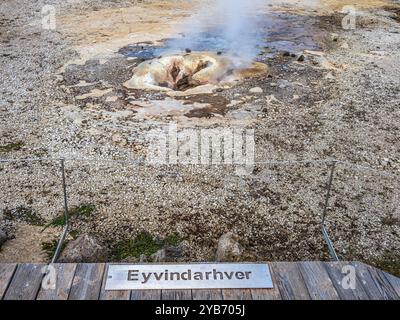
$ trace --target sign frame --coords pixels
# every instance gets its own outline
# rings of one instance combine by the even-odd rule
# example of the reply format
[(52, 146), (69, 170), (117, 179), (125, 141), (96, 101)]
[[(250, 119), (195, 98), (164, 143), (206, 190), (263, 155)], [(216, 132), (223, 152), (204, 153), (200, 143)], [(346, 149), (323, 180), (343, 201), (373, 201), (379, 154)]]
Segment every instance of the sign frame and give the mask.
[(121, 290), (184, 289), (269, 289), (274, 287), (269, 265), (266, 263), (202, 263), (174, 264), (170, 264), (109, 264), (107, 271), (105, 289), (106, 291)]

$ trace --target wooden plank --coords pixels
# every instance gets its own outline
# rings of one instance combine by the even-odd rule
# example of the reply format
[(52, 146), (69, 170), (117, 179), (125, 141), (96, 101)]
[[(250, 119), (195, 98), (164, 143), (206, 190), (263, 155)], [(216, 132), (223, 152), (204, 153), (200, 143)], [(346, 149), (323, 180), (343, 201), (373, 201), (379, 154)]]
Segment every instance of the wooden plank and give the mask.
[(11, 281), (13, 275), (17, 266), (17, 264), (0, 264), (0, 300), (2, 299)]
[(310, 295), (311, 299), (316, 300), (339, 300), (340, 298), (326, 270), (321, 262), (310, 262), (299, 262), (300, 271), (302, 275), (307, 288)]
[(42, 287), (38, 293), (37, 300), (67, 300), (70, 292), (74, 276), (76, 269), (76, 264), (67, 264), (57, 263), (55, 264), (50, 264), (55, 268), (56, 284), (55, 289), (45, 289)]
[(100, 300), (129, 300), (131, 294), (130, 290), (110, 290), (106, 291), (105, 288), (106, 283), (107, 279), (109, 264), (106, 264), (105, 270), (103, 278), (101, 290), (100, 295)]
[(224, 301), (225, 300), (252, 300), (252, 297), (250, 289), (222, 289), (222, 293)]
[(161, 296), (162, 300), (190, 300), (192, 299), (192, 295), (191, 290), (162, 290), (162, 294)]
[(392, 286), (395, 291), (400, 298), (400, 278), (397, 277), (391, 274), (382, 271), (384, 275), (389, 282)]
[(299, 267), (296, 263), (276, 262), (278, 263), (271, 263), (271, 268), (274, 272), (276, 279), (276, 283), (280, 292), (281, 296), (283, 300), (310, 300), (310, 296), (301, 274)]
[(42, 279), (44, 274), (42, 272), (42, 268), (45, 264), (19, 264), (17, 268), (5, 295), (3, 300), (35, 300), (39, 290), (41, 286)]
[(273, 269), (272, 264), (269, 264), (269, 268), (272, 280), (273, 285), (274, 287), (270, 289), (251, 289), (251, 292), (253, 300), (281, 300), (282, 298), (277, 285), (276, 277), (275, 272)]
[[(260, 299), (310, 299), (310, 294), (312, 299), (400, 299), (400, 279), (380, 270), (361, 263), (336, 262), (332, 263), (310, 262), (303, 262), (299, 263), (269, 263), (274, 285), (273, 289), (237, 289), (171, 290), (159, 290), (105, 291), (104, 264), (53, 264), (57, 272), (57, 285), (55, 290), (44, 290), (41, 286), (43, 276), (42, 269), (45, 264), (0, 264), (0, 298), (9, 299), (61, 299), (90, 299), (151, 300), (155, 299), (172, 300), (218, 300), (222, 299), (231, 300)], [(357, 278), (355, 290), (345, 289), (340, 285), (343, 278), (342, 267), (348, 264), (355, 266)]]
[(223, 300), (222, 290), (218, 289), (195, 289), (197, 290), (192, 290), (192, 294), (193, 300)]
[(161, 290), (132, 290), (130, 299), (133, 300), (161, 300)]
[(381, 270), (370, 266), (370, 272), (373, 276), (376, 281), (388, 296), (389, 300), (399, 300), (400, 296), (391, 283), (385, 275), (383, 271)]
[(391, 286), (387, 281), (384, 276), (374, 271), (376, 269), (369, 266), (363, 263), (357, 262), (351, 264), (355, 266), (357, 276), (360, 280), (360, 282), (371, 300), (385, 300), (396, 299), (397, 295), (394, 290)]
[(335, 288), (339, 295), (340, 299), (345, 300), (368, 300), (368, 295), (363, 287), (356, 278), (355, 289), (350, 288), (346, 289), (342, 286), (342, 282), (346, 274), (342, 273), (342, 267), (350, 265), (350, 262), (322, 262), (329, 275)]
[(97, 300), (99, 299), (105, 265), (103, 263), (99, 264), (89, 263), (84, 263), (82, 264), (78, 264), (73, 281), (69, 297), (69, 300)]
[(369, 270), (370, 273), (378, 288), (382, 291), (382, 295), (386, 298), (383, 299), (393, 300), (395, 300), (399, 299), (399, 297), (394, 289), (381, 270), (378, 269), (370, 266), (368, 266)]

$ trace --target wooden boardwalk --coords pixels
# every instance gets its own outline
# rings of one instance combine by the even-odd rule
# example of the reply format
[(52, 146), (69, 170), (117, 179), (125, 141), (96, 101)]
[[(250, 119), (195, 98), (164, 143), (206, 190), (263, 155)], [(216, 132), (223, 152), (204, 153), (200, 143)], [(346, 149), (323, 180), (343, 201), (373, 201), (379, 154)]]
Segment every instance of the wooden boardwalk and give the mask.
[[(274, 285), (274, 289), (254, 289), (192, 290), (150, 290), (108, 291), (104, 290), (108, 264), (54, 264), (57, 275), (56, 288), (45, 290), (42, 285), (43, 277), (42, 269), (46, 264), (0, 264), (0, 299), (9, 300), (102, 300), (224, 300), (314, 300), (332, 299), (337, 300), (382, 300), (400, 300), (400, 279), (387, 273), (359, 262), (275, 262), (269, 264)], [(356, 289), (346, 289), (340, 284), (343, 279), (342, 267), (349, 264), (355, 267), (356, 275)]]

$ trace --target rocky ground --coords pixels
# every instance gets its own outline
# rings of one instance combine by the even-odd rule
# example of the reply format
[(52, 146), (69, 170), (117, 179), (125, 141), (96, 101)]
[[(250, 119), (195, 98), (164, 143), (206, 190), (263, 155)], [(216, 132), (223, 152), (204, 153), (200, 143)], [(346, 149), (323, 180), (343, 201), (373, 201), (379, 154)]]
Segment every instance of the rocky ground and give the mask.
[[(76, 159), (66, 161), (67, 191), (72, 223), (69, 241), (88, 233), (110, 249), (110, 260), (138, 260), (144, 254), (149, 257), (165, 245), (180, 246), (179, 260), (214, 260), (220, 236), (232, 231), (243, 249), (241, 260), (317, 260), (330, 258), (319, 228), (329, 170), (327, 163), (261, 163), (265, 161), (311, 159), (338, 159), (352, 164), (337, 164), (327, 222), (328, 230), (341, 259), (365, 261), (399, 273), (400, 256), (399, 167), (400, 41), (400, 15), (398, 2), (374, 1), (358, 1), (355, 30), (343, 30), (340, 10), (347, 1), (316, 1), (305, 4), (294, 1), (276, 1), (266, 7), (265, 40), (259, 47), (258, 61), (269, 64), (269, 76), (251, 78), (232, 87), (224, 87), (212, 92), (172, 98), (163, 93), (126, 89), (122, 84), (132, 76), (132, 68), (141, 61), (133, 56), (136, 42), (153, 47), (161, 46), (163, 39), (178, 37), (185, 20), (194, 12), (186, 1), (41, 1), (7, 0), (0, 5), (1, 127), (0, 158), (44, 157)], [(0, 261), (38, 261), (47, 259), (61, 230), (63, 204), (59, 160), (46, 160), (31, 163), (5, 163), (0, 166), (2, 222), (0, 226), (8, 238), (0, 251)], [(148, 133), (151, 129), (163, 127), (172, 121), (180, 128), (250, 128), (255, 130), (255, 153), (257, 164), (251, 174), (243, 177), (237, 176), (232, 166), (163, 166), (135, 165), (131, 161), (145, 158), (149, 147)], [(41, 22), (43, 4), (53, 4), (56, 9), (57, 30), (43, 30)]]

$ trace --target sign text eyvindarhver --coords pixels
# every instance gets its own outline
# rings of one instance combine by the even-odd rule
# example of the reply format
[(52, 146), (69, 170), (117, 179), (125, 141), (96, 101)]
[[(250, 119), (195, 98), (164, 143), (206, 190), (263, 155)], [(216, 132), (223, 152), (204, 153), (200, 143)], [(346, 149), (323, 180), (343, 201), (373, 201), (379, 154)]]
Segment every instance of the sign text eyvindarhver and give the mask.
[(151, 264), (147, 265), (110, 265), (108, 271), (106, 290), (157, 289), (191, 289), (214, 288), (271, 288), (273, 287), (268, 264), (250, 264), (244, 263), (242, 264), (178, 264), (156, 265)]

